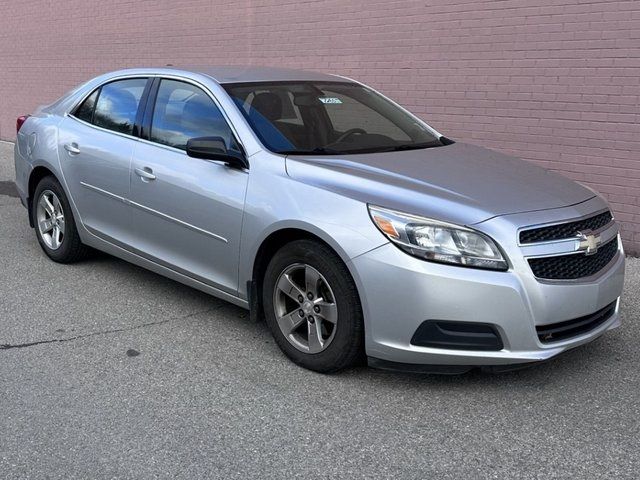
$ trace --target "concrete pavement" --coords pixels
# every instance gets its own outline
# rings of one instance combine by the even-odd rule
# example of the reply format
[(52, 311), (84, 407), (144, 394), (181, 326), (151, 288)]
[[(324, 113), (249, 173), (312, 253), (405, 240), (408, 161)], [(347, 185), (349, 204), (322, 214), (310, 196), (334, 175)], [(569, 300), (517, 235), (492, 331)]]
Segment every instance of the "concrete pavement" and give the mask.
[[(0, 192), (0, 478), (529, 478), (637, 478), (640, 467), (640, 372), (638, 366), (640, 314), (640, 259), (630, 259), (622, 310), (622, 327), (551, 362), (514, 373), (495, 375), (473, 373), (454, 377), (396, 374), (360, 368), (329, 377), (298, 368), (281, 354), (264, 325), (250, 323), (244, 310), (104, 254), (78, 265), (64, 266), (49, 261), (40, 249), (18, 199)], [(13, 180), (12, 144), (0, 143), (0, 181)]]

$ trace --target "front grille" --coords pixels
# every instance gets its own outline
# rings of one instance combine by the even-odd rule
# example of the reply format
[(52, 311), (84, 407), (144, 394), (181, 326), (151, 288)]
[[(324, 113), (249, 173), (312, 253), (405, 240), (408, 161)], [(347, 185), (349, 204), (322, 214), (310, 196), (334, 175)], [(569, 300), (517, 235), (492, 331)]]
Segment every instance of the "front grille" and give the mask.
[(519, 238), (521, 244), (525, 244), (532, 243), (565, 239), (575, 237), (578, 232), (586, 230), (597, 230), (605, 226), (613, 220), (612, 214), (609, 210), (600, 214), (584, 219), (572, 222), (525, 230), (520, 232)]
[(531, 268), (535, 276), (542, 279), (567, 280), (577, 279), (590, 276), (595, 274), (605, 267), (614, 257), (618, 249), (618, 245), (617, 236), (605, 245), (601, 246), (595, 254), (587, 255), (584, 253), (580, 253), (549, 257), (535, 258), (528, 259)]
[(535, 326), (539, 340), (543, 343), (547, 343), (559, 341), (586, 333), (596, 328), (601, 325), (612, 316), (615, 311), (616, 300), (602, 309), (592, 314), (571, 320), (561, 322), (547, 325)]

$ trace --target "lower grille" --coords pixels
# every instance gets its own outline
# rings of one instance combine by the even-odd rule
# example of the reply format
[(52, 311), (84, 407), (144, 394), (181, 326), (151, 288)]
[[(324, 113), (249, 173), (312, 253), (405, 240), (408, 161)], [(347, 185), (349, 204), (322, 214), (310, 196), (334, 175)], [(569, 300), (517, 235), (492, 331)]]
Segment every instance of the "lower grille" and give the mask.
[(595, 274), (604, 268), (614, 257), (618, 250), (618, 243), (617, 237), (600, 247), (596, 254), (588, 255), (584, 253), (580, 253), (549, 257), (536, 258), (532, 258), (528, 260), (530, 266), (535, 276), (542, 279), (567, 280), (577, 279), (587, 277)]
[(549, 343), (563, 340), (583, 334), (593, 330), (604, 323), (612, 316), (615, 311), (616, 305), (616, 300), (602, 309), (592, 314), (571, 320), (547, 325), (537, 326), (536, 329), (539, 340), (543, 343)]

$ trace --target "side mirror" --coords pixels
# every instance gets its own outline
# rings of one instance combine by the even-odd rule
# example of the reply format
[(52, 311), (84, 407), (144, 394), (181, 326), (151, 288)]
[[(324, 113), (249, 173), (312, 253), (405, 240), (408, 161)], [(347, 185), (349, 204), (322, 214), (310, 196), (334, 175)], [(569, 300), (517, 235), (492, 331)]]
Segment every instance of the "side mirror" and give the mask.
[(243, 154), (239, 152), (228, 149), (224, 140), (221, 137), (214, 136), (210, 137), (198, 137), (189, 139), (187, 143), (186, 150), (187, 155), (194, 158), (198, 158), (207, 160), (220, 161), (234, 168), (248, 168), (248, 164)]

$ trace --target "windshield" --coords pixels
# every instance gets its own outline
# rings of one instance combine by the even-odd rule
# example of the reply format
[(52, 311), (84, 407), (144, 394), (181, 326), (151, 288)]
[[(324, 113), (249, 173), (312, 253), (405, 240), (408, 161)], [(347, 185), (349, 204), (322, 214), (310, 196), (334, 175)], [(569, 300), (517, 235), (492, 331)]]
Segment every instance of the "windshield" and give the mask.
[(329, 155), (383, 152), (436, 147), (445, 144), (413, 117), (377, 93), (359, 84), (343, 82), (266, 82), (262, 83), (228, 84), (223, 86), (239, 107), (253, 129), (266, 147), (273, 152), (284, 154), (298, 154)]

